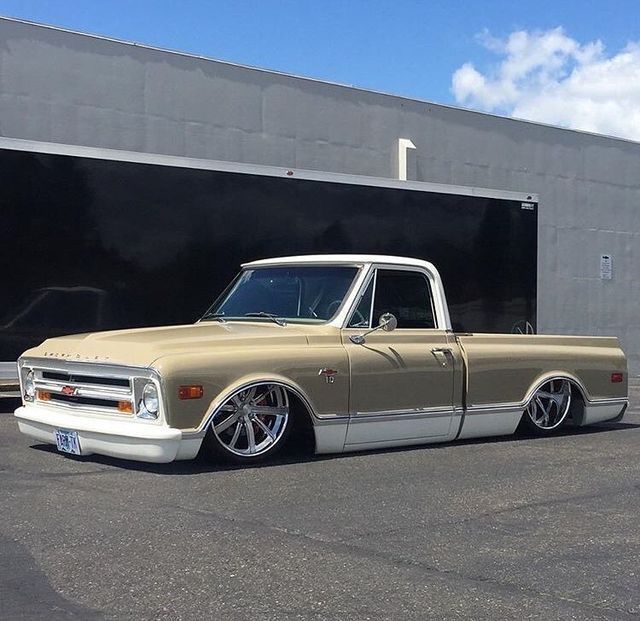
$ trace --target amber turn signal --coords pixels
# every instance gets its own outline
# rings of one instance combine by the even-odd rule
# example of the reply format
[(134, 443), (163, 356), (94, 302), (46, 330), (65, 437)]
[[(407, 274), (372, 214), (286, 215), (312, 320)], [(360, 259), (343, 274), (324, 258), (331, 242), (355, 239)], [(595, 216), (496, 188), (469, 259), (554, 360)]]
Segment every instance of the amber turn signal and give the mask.
[(619, 383), (623, 382), (623, 373), (612, 373), (611, 376), (611, 382), (614, 383)]
[(51, 399), (51, 393), (49, 392), (38, 390), (37, 393), (37, 399), (41, 401), (50, 401)]
[(192, 399), (197, 399), (202, 398), (204, 393), (202, 385), (190, 385), (188, 386), (179, 386), (179, 399), (183, 400)]
[(119, 412), (128, 413), (133, 413), (133, 407), (131, 402), (129, 401), (119, 401), (118, 404), (118, 410)]

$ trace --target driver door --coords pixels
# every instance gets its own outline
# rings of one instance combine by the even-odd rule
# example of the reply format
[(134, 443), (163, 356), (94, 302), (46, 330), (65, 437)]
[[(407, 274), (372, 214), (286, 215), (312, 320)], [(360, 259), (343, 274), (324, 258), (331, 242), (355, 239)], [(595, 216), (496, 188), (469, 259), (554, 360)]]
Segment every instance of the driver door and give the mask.
[[(454, 360), (446, 331), (437, 328), (430, 282), (426, 274), (419, 269), (377, 268), (343, 331), (343, 343), (347, 351), (351, 367), (350, 418), (345, 445), (358, 445), (401, 442), (406, 443), (440, 437), (444, 440), (450, 435), (453, 413)], [(353, 343), (349, 337), (360, 334), (379, 324), (380, 316), (389, 311), (398, 319), (398, 327), (392, 333), (379, 330), (366, 336), (363, 344)]]

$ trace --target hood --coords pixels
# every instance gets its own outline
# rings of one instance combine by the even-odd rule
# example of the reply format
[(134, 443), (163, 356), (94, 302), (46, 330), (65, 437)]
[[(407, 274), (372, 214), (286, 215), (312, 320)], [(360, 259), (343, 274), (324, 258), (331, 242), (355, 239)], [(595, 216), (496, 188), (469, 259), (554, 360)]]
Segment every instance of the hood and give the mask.
[(132, 329), (65, 336), (48, 339), (39, 346), (25, 352), (24, 356), (64, 360), (148, 367), (161, 357), (174, 354), (196, 353), (214, 348), (263, 347), (280, 347), (286, 345), (308, 345), (306, 332), (310, 326), (289, 324), (285, 326), (264, 322), (202, 322), (202, 323), (178, 326)]

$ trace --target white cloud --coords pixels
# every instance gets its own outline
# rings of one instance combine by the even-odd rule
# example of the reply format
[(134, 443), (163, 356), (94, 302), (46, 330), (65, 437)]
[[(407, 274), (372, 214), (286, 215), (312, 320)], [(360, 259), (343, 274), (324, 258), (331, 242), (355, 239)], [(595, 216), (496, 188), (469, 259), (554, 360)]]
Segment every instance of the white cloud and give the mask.
[(502, 59), (484, 74), (471, 63), (466, 63), (456, 70), (452, 79), (452, 91), (457, 102), (462, 105), (521, 118), (604, 134), (614, 135), (640, 141), (640, 43), (630, 43), (618, 53), (607, 55), (603, 44), (599, 40), (582, 44), (567, 36), (561, 27), (547, 31), (515, 31), (505, 40), (493, 38), (487, 31), (478, 36), (480, 43)]

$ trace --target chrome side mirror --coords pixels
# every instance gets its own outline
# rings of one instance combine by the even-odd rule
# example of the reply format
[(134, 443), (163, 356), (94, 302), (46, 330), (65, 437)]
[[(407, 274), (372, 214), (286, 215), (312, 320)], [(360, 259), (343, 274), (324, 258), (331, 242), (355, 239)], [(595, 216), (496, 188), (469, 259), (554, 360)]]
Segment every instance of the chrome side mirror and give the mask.
[(355, 344), (361, 344), (365, 343), (365, 337), (373, 332), (381, 329), (384, 331), (389, 332), (395, 330), (398, 324), (397, 319), (392, 313), (384, 313), (380, 318), (379, 323), (377, 326), (359, 335), (354, 335), (350, 336), (350, 340)]
[(384, 331), (388, 332), (392, 331), (396, 329), (398, 324), (397, 318), (391, 313), (384, 313), (380, 318), (380, 322), (379, 327), (381, 327)]

